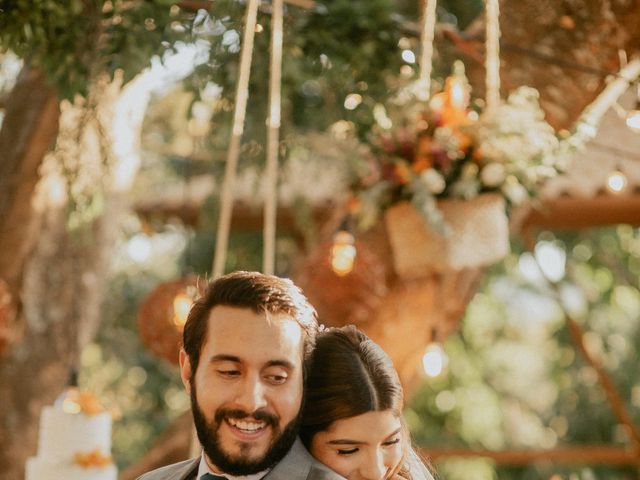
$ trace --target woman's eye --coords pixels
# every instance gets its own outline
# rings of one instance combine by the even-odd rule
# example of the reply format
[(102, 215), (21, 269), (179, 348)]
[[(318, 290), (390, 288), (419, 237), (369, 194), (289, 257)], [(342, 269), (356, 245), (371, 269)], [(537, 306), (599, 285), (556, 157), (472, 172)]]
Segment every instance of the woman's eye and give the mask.
[(385, 446), (391, 446), (399, 443), (400, 441), (400, 439), (398, 438), (391, 440), (382, 444)]
[(351, 448), (353, 449), (341, 449), (337, 450), (337, 453), (340, 455), (350, 455), (355, 453), (360, 449), (356, 448)]

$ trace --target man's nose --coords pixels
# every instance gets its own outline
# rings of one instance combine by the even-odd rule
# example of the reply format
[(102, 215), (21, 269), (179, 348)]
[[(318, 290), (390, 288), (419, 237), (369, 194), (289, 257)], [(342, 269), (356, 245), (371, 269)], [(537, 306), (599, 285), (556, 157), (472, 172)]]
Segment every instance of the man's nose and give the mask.
[(362, 466), (361, 470), (362, 478), (365, 480), (384, 480), (387, 468), (385, 464), (383, 452), (375, 451), (368, 457), (366, 462)]
[(247, 376), (240, 386), (240, 390), (237, 396), (236, 401), (239, 407), (246, 412), (250, 413), (267, 406), (265, 391), (264, 386), (258, 377)]

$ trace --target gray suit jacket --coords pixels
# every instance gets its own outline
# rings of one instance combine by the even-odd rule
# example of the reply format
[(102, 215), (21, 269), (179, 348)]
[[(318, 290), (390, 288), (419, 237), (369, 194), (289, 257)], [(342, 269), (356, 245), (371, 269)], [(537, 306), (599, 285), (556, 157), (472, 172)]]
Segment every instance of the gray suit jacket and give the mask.
[[(288, 453), (264, 478), (264, 480), (344, 480), (343, 478), (315, 460), (306, 450), (298, 438)], [(194, 480), (197, 473), (200, 457), (157, 469), (141, 476), (137, 480)]]

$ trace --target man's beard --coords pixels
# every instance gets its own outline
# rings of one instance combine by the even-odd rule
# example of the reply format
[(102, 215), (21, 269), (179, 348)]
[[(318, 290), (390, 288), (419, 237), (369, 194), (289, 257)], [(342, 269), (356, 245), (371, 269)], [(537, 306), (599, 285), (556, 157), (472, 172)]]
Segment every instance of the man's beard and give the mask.
[[(212, 421), (208, 422), (198, 404), (195, 386), (195, 382), (191, 384), (191, 403), (195, 427), (200, 442), (205, 453), (212, 463), (223, 472), (232, 475), (238, 476), (255, 474), (270, 468), (282, 459), (290, 449), (296, 438), (300, 427), (301, 412), (281, 431), (278, 425), (278, 418), (266, 412), (259, 411), (248, 413), (240, 410), (218, 409)], [(266, 452), (262, 457), (255, 459), (247, 458), (251, 446), (241, 447), (240, 452), (237, 456), (233, 456), (222, 449), (218, 432), (225, 417), (241, 419), (249, 416), (263, 421), (272, 428), (273, 438)]]

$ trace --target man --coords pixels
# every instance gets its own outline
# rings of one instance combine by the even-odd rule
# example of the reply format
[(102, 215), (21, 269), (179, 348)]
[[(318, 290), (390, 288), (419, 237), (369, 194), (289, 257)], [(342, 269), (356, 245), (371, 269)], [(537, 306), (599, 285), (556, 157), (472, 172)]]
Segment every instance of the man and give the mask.
[(314, 347), (317, 324), (315, 311), (301, 292), (291, 281), (254, 272), (236, 272), (220, 278), (209, 285), (204, 296), (195, 303), (188, 316), (183, 335), (183, 347), (180, 353), (181, 378), (190, 397), (196, 431), (204, 452), (201, 457), (165, 467), (143, 475), (139, 480), (206, 480), (224, 478), (231, 480), (340, 480), (339, 476), (314, 460), (297, 439), (303, 391), (304, 370)]

